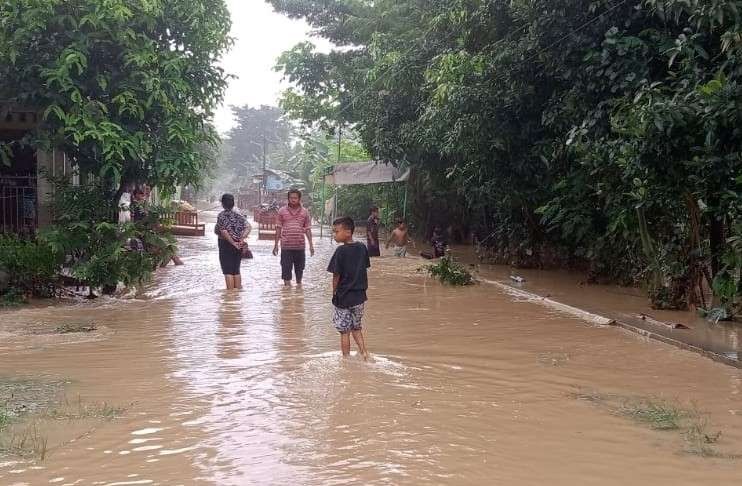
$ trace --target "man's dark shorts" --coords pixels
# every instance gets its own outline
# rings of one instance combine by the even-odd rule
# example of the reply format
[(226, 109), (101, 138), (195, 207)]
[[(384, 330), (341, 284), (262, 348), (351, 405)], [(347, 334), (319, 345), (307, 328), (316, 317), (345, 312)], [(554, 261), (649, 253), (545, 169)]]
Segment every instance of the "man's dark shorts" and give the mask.
[(282, 280), (287, 281), (292, 280), (292, 268), (295, 273), (297, 282), (302, 282), (303, 272), (305, 268), (306, 254), (304, 250), (281, 249)]

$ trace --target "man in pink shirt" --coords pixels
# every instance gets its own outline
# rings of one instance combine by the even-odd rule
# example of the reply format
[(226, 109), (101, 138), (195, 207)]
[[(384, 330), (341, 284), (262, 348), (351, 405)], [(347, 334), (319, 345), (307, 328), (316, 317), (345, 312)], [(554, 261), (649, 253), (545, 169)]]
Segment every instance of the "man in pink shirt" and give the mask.
[(314, 249), (311, 231), (311, 221), (308, 211), (301, 206), (301, 191), (293, 189), (288, 192), (288, 205), (281, 208), (278, 213), (278, 220), (273, 255), (277, 257), (280, 243), (281, 249), (281, 256), (282, 278), (286, 286), (290, 286), (292, 278), (292, 268), (296, 277), (297, 286), (301, 286), (305, 262), (305, 236), (308, 241), (310, 250), (310, 255), (314, 257)]

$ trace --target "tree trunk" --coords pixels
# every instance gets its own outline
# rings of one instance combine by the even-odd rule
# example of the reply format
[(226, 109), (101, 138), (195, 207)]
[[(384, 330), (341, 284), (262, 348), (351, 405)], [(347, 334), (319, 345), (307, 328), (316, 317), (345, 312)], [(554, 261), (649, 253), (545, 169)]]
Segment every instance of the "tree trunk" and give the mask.
[(709, 226), (710, 234), (711, 267), (712, 273), (712, 277), (715, 277), (721, 268), (721, 257), (723, 253), (725, 245), (725, 226), (723, 218), (716, 216), (712, 216)]
[(686, 206), (688, 210), (689, 228), (687, 260), (688, 266), (688, 276), (687, 301), (688, 305), (693, 309), (700, 307), (705, 308), (704, 288), (703, 283), (704, 274), (701, 267), (706, 264), (700, 258), (702, 249), (701, 246), (701, 236), (700, 232), (701, 224), (701, 211), (696, 198), (690, 193), (686, 193), (685, 198)]

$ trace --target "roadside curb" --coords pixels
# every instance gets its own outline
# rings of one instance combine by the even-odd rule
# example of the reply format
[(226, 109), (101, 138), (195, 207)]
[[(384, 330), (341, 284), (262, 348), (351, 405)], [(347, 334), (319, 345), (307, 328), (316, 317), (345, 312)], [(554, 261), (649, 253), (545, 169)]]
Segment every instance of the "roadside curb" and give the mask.
[(742, 361), (732, 359), (724, 355), (666, 336), (641, 328), (619, 319), (614, 319), (577, 308), (554, 300), (529, 291), (524, 290), (505, 283), (487, 279), (479, 279), (480, 282), (498, 287), (513, 297), (521, 298), (561, 311), (588, 322), (603, 326), (614, 326), (649, 339), (657, 341), (674, 346), (680, 349), (693, 352), (717, 362), (737, 368), (742, 370)]

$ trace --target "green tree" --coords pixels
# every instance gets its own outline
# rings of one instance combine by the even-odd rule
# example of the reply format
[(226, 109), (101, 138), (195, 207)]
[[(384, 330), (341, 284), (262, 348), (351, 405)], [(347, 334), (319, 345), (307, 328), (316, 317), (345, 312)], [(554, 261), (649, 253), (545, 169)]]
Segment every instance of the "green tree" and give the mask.
[(222, 174), (231, 179), (230, 185), (237, 187), (243, 185), (245, 180), (251, 180), (252, 176), (261, 173), (264, 156), (268, 167), (278, 168), (281, 163), (289, 159), (293, 153), (291, 144), (292, 128), (289, 122), (285, 118), (282, 110), (277, 107), (263, 105), (256, 109), (245, 105), (230, 107), (236, 124), (229, 132), (223, 143), (224, 156), (220, 167)]
[[(375, 157), (407, 163), (413, 167), (413, 215), (427, 225), (435, 212), (472, 228), (494, 248), (498, 260), (523, 265), (567, 264), (588, 270), (592, 278), (650, 282), (650, 295), (657, 306), (716, 305), (705, 301), (703, 294), (713, 280), (718, 300), (727, 302), (739, 286), (738, 249), (741, 154), (739, 127), (742, 86), (740, 2), (733, 0), (544, 0), (513, 2), (504, 0), (400, 1), (360, 2), (349, 0), (318, 2), (271, 0), (274, 7), (290, 16), (305, 18), (319, 33), (343, 48), (320, 54), (304, 43), (282, 56), (278, 66), (295, 86), (283, 99), (289, 115), (307, 125), (353, 126), (366, 149)], [(430, 212), (441, 198), (447, 203)]]
[(231, 43), (229, 14), (224, 0), (19, 0), (0, 3), (0, 98), (26, 106), (37, 107), (43, 114), (43, 121), (25, 140), (37, 148), (54, 146), (64, 150), (83, 171), (94, 173), (114, 183), (143, 179), (169, 192), (176, 184), (198, 183), (208, 164), (205, 147), (217, 143), (217, 136), (210, 122), (214, 109), (220, 103), (228, 79), (218, 62)]

